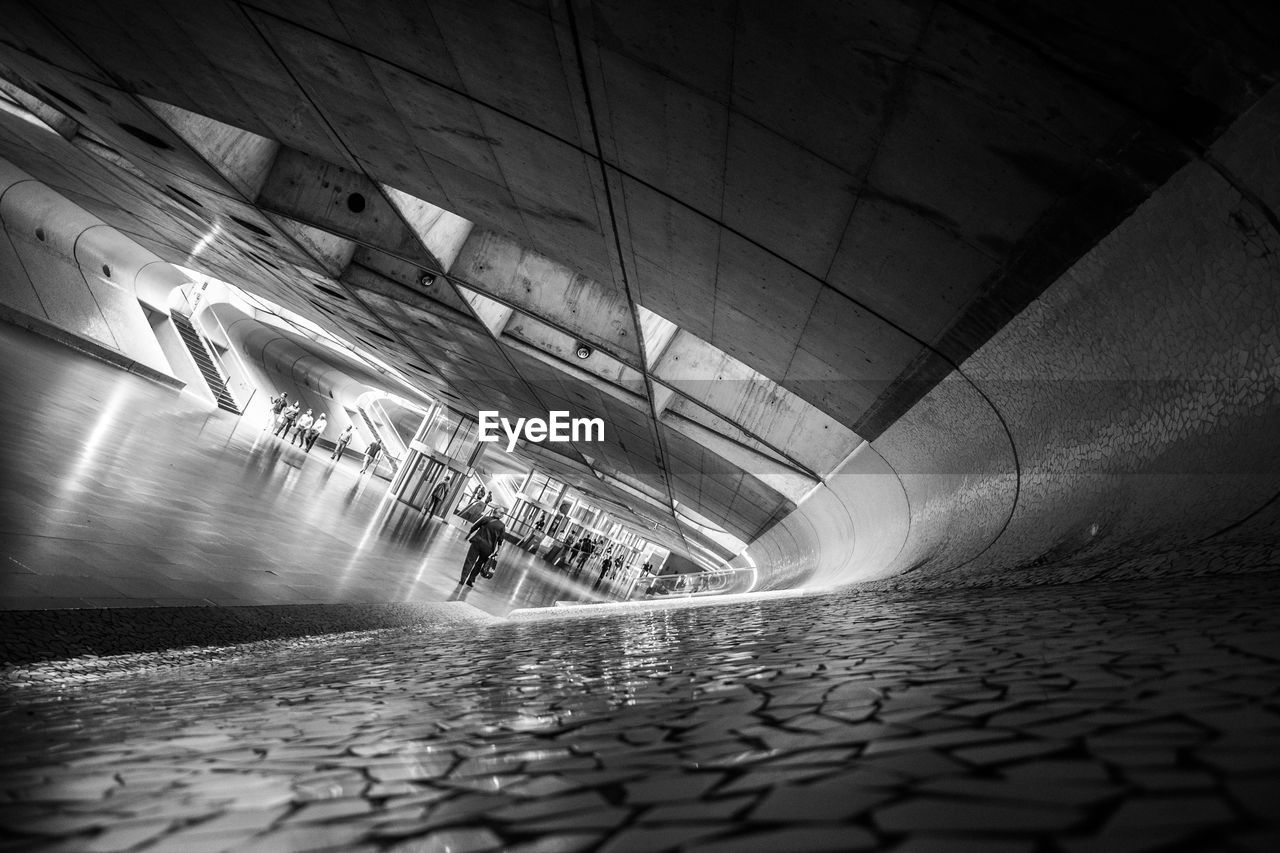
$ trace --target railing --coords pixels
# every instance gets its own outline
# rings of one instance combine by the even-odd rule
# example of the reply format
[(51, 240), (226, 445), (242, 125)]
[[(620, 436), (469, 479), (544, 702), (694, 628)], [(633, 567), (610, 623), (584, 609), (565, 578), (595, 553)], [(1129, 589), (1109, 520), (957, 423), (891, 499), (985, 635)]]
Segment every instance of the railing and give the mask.
[[(237, 350), (232, 339), (216, 313), (208, 308), (198, 315), (192, 315), (191, 324), (200, 336), (209, 343), (205, 346), (224, 380), (223, 385), (226, 392), (236, 403), (241, 413), (247, 412), (251, 401), (258, 390), (248, 379), (251, 375)], [(225, 361), (212, 343), (212, 338), (201, 328), (206, 321), (205, 318), (211, 316), (220, 330), (222, 339), (228, 342), (227, 351), (232, 354), (238, 368), (236, 372), (229, 370)]]
[(635, 599), (671, 598), (678, 597), (686, 598), (747, 592), (752, 588), (756, 580), (756, 570), (748, 568), (728, 568), (692, 573), (655, 576), (643, 574), (637, 579), (628, 598)]
[[(728, 568), (691, 573), (659, 576), (645, 573), (633, 565), (619, 574), (613, 569), (605, 579), (613, 597), (619, 600), (636, 600), (666, 598), (687, 598), (749, 592), (757, 581), (757, 570), (749, 568)], [(571, 567), (588, 578), (597, 573), (605, 556), (602, 549), (597, 548), (578, 570), (576, 556), (570, 558), (570, 543), (552, 536), (553, 544), (543, 550), (546, 534), (535, 530), (532, 523), (507, 520), (507, 539), (516, 547), (523, 548), (545, 559), (558, 546), (564, 547), (556, 559), (572, 559)]]

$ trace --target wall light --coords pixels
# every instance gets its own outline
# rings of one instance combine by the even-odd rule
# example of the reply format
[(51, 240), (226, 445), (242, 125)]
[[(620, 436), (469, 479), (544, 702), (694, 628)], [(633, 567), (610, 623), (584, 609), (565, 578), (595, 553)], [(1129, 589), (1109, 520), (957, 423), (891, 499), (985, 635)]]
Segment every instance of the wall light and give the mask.
[(584, 360), (590, 357), (593, 351), (588, 345), (582, 343), (578, 343), (575, 353), (578, 358)]

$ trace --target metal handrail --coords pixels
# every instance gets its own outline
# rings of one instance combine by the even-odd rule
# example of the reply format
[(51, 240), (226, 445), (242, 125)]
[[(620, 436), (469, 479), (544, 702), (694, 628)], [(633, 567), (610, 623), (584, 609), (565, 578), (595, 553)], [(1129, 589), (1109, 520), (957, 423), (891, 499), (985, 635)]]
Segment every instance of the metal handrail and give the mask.
[[(246, 379), (242, 377), (237, 383), (237, 391), (249, 390), (243, 403), (239, 402), (233, 393), (230, 385), (232, 374), (227, 368), (224, 360), (214, 347), (205, 343), (205, 348), (209, 353), (220, 373), (224, 378), (221, 383), (224, 391), (240, 409), (242, 414), (248, 410), (249, 404), (259, 389)], [(250, 376), (247, 366), (234, 345), (227, 348), (232, 353), (239, 366), (241, 377)], [(196, 323), (204, 324), (204, 317), (193, 314), (190, 319), (191, 325), (205, 342), (211, 339)], [(232, 339), (218, 316), (206, 307), (203, 315), (211, 315), (221, 331), (225, 340), (232, 344)]]
[(755, 572), (748, 568), (724, 568), (691, 573), (664, 575), (650, 575), (648, 585), (644, 584), (643, 574), (637, 581), (632, 591), (640, 590), (640, 597), (693, 597), (724, 594), (749, 589)]

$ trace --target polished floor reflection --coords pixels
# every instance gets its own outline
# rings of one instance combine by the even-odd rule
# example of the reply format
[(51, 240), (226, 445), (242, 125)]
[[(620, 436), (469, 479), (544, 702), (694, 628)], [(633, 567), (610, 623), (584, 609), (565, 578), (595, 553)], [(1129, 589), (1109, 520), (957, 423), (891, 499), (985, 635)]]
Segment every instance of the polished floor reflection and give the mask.
[(0, 606), (6, 609), (93, 608), (175, 605), (237, 605), (445, 601), (459, 598), (497, 616), (514, 608), (599, 599), (602, 593), (513, 548), (508, 548), (498, 577), (461, 591), (456, 584), (465, 549), (462, 532), (439, 519), (429, 519), (385, 496), (387, 480), (360, 473), (352, 460), (331, 461), (318, 447), (307, 455), (246, 418), (237, 418), (11, 326), (0, 323), (0, 454), (5, 474), (0, 484)]

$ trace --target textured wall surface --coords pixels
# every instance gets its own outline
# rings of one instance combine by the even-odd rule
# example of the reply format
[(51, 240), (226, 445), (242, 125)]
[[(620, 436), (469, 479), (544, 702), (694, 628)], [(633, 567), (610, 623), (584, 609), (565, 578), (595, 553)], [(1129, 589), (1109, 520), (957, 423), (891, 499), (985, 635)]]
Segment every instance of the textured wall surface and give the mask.
[[(893, 500), (888, 475), (872, 484), (846, 467), (801, 505), (800, 510), (747, 551), (757, 563), (811, 558), (816, 565), (810, 584), (894, 578), (896, 585), (954, 585), (1023, 582), (1265, 569), (1280, 564), (1280, 246), (1275, 204), (1280, 201), (1280, 95), (1273, 93), (1229, 130), (1206, 157), (1187, 166), (871, 446), (898, 482)], [(853, 521), (853, 538), (834, 521), (838, 503)]]

